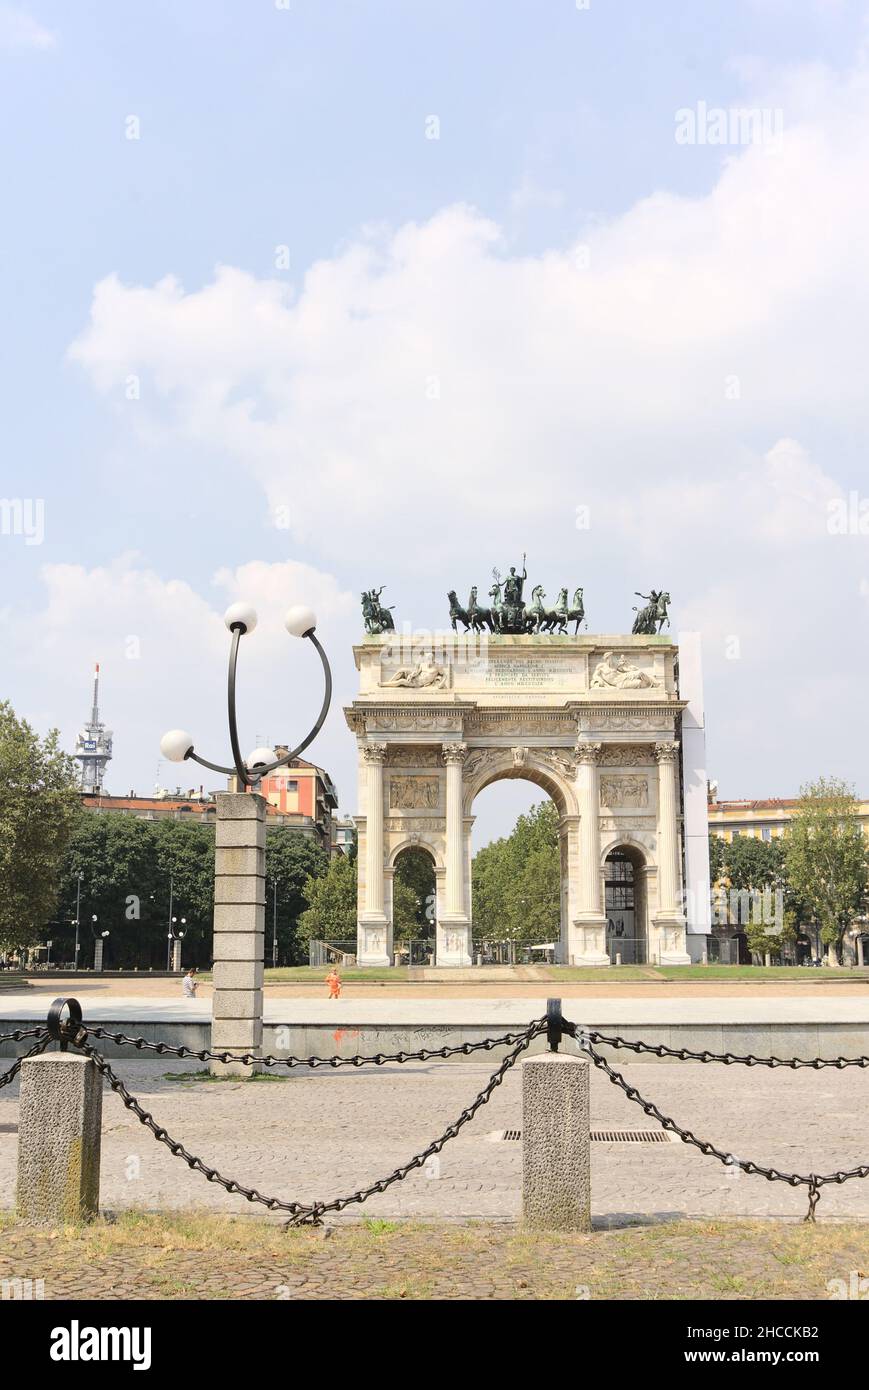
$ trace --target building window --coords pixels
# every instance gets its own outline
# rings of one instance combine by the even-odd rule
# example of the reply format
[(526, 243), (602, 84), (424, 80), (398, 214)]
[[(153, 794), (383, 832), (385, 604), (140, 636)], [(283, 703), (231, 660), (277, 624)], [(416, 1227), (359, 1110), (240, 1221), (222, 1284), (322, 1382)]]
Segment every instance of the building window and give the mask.
[(772, 838), (772, 829), (769, 827), (763, 827), (761, 833), (762, 839), (766, 842), (770, 842)]

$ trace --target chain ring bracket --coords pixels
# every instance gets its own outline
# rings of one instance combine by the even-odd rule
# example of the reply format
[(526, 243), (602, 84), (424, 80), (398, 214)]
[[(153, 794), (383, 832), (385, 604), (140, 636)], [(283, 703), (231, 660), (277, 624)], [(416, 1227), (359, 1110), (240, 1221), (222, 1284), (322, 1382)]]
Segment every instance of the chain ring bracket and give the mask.
[[(66, 1052), (70, 1041), (77, 1047), (88, 1036), (82, 1022), (82, 1011), (79, 1001), (74, 998), (57, 997), (52, 1003), (47, 1016), (47, 1028), (51, 1040), (58, 1042), (61, 1052)], [(69, 1014), (64, 1020), (64, 1010)]]

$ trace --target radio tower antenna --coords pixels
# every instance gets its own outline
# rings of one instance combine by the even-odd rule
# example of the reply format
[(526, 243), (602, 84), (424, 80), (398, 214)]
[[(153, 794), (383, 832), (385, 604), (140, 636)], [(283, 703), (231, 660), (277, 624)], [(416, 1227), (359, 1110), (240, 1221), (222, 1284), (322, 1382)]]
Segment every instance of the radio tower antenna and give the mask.
[(99, 684), (100, 670), (98, 662), (95, 666), (91, 718), (85, 724), (77, 737), (74, 757), (81, 763), (80, 788), (83, 794), (98, 795), (102, 793), (106, 767), (112, 756), (112, 731), (107, 729), (100, 719), (99, 710)]

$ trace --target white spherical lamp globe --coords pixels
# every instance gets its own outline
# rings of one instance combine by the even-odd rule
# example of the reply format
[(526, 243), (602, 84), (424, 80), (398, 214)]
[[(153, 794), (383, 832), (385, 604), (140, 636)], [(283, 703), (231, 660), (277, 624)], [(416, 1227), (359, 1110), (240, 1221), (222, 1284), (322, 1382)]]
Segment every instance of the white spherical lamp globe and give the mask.
[(161, 755), (168, 760), (175, 762), (182, 762), (192, 750), (194, 745), (193, 737), (186, 730), (174, 729), (164, 734), (160, 743)]
[(268, 747), (261, 747), (254, 750), (248, 757), (246, 762), (246, 766), (249, 771), (255, 771), (258, 766), (264, 766), (277, 760), (277, 754), (273, 749)]
[(285, 625), (288, 632), (292, 635), (298, 637), (303, 637), (316, 628), (316, 615), (310, 607), (298, 605), (290, 608), (285, 617)]
[(229, 606), (224, 615), (224, 621), (227, 628), (231, 630), (236, 626), (240, 626), (246, 633), (251, 633), (255, 630), (257, 623), (257, 613), (251, 604), (244, 602), (239, 602)]

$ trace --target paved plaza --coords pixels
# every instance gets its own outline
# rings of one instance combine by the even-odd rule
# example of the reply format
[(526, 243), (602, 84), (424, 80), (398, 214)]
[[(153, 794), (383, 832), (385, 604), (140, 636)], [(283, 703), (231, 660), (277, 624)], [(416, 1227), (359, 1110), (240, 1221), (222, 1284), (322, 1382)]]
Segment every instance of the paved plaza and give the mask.
[[(209, 1164), (268, 1195), (305, 1201), (345, 1195), (389, 1173), (437, 1137), (482, 1088), (491, 1070), (477, 1063), (413, 1064), (360, 1071), (299, 1071), (278, 1082), (207, 1081), (195, 1078), (200, 1065), (131, 1057), (113, 1063), (121, 1077), (168, 1131)], [(683, 1063), (662, 1067), (624, 1063), (624, 1074), (675, 1120), (737, 1156), (791, 1171), (827, 1173), (869, 1160), (869, 1112), (865, 1070), (789, 1071)], [(625, 1224), (634, 1219), (717, 1216), (803, 1216), (807, 1192), (728, 1168), (682, 1143), (593, 1145), (593, 1214), (596, 1224)], [(490, 1136), (521, 1125), (521, 1088), (518, 1066), (427, 1173), (420, 1170), (337, 1219), (395, 1218), (515, 1220), (520, 1214), (521, 1143)], [(209, 1209), (216, 1212), (251, 1211), (249, 1204), (209, 1183), (159, 1145), (110, 1091), (104, 1096), (101, 1205), (105, 1209)], [(656, 1127), (599, 1072), (592, 1072), (593, 1127)], [(12, 1207), (15, 1184), (18, 1082), (0, 1094), (0, 1205)], [(869, 1180), (824, 1187), (818, 1216), (869, 1219)], [(186, 1081), (164, 1079), (169, 1072), (186, 1074)]]
[[(695, 1023), (869, 1023), (869, 985), (838, 989), (768, 994), (766, 990), (747, 991), (737, 996), (701, 997), (683, 987), (676, 998), (662, 997), (657, 990), (650, 994), (627, 993), (611, 997), (574, 997), (554, 983), (551, 994), (564, 998), (564, 1016), (589, 1025)], [(320, 997), (284, 998), (265, 994), (263, 1014), (266, 1023), (354, 1025), (358, 1024), (437, 1025), (466, 1024), (512, 1029), (546, 1013), (547, 998), (541, 993), (527, 997), (505, 995), (484, 999), (449, 996), (396, 998), (392, 992), (353, 994), (351, 990), (335, 1001), (324, 997)], [(176, 993), (126, 993), (127, 981), (119, 982), (116, 991), (89, 991), (74, 981), (38, 991), (7, 992), (0, 996), (0, 1019), (44, 1023), (51, 1000), (58, 995), (79, 997), (86, 1022), (116, 1020), (130, 1023), (191, 1020), (210, 1021), (212, 1009), (210, 992), (191, 1000)]]

